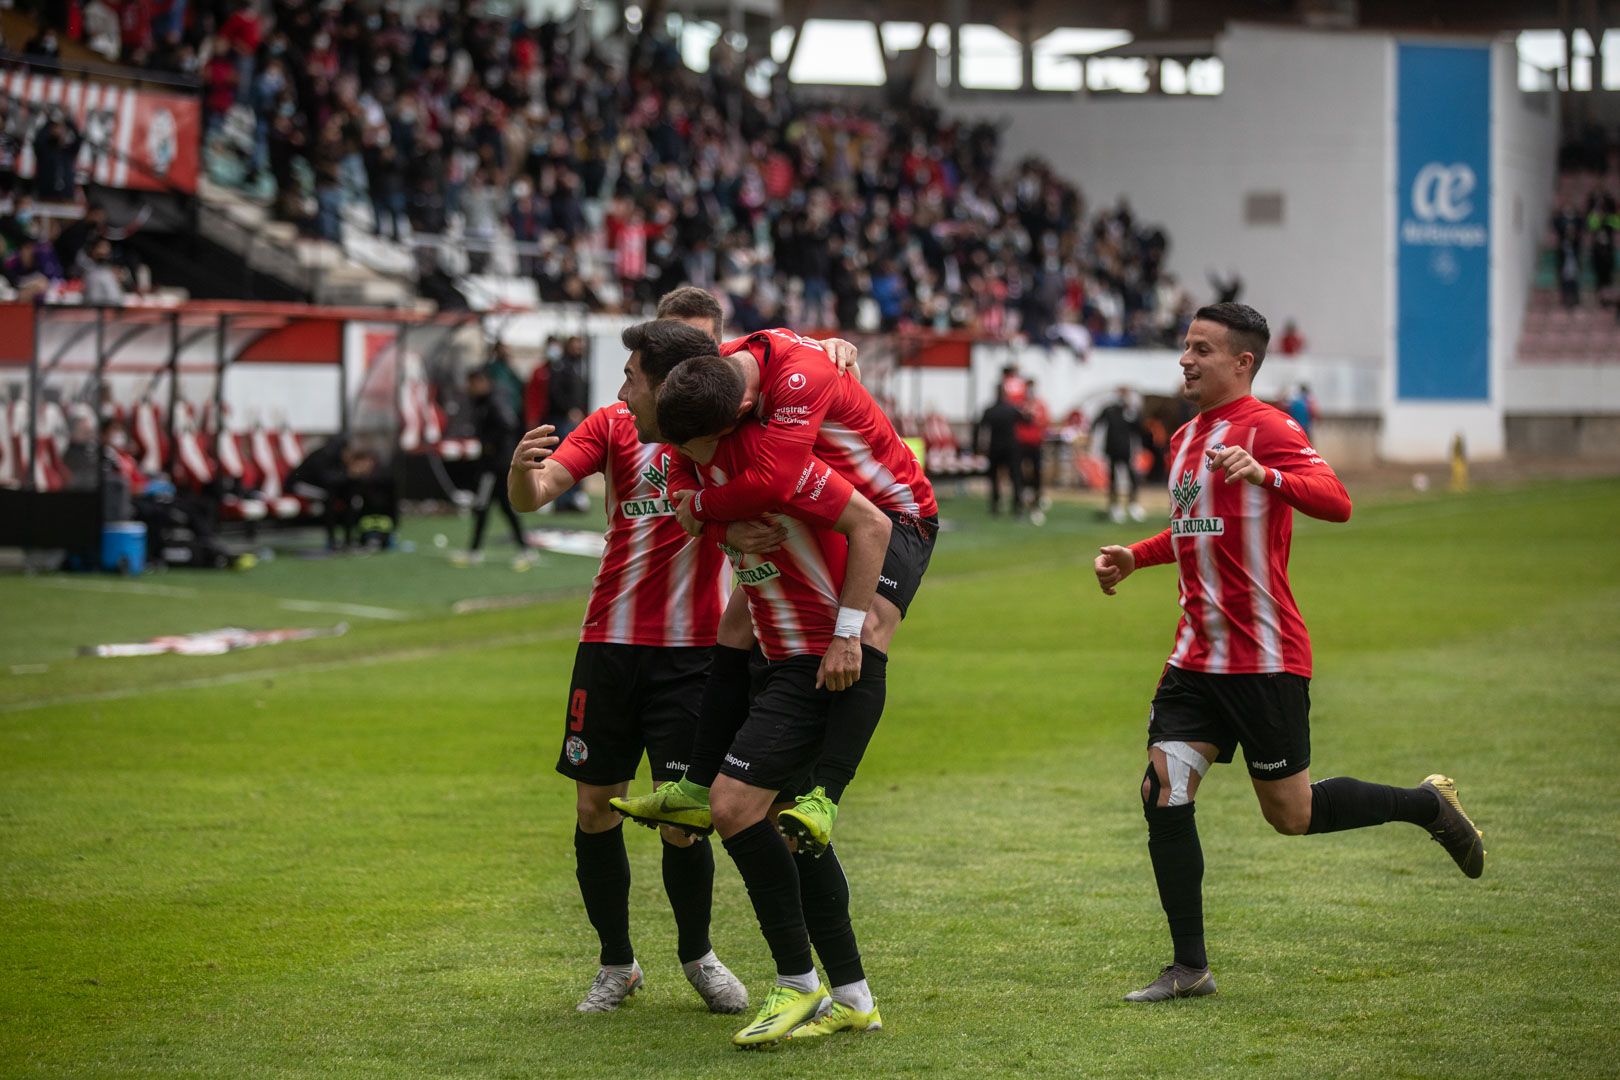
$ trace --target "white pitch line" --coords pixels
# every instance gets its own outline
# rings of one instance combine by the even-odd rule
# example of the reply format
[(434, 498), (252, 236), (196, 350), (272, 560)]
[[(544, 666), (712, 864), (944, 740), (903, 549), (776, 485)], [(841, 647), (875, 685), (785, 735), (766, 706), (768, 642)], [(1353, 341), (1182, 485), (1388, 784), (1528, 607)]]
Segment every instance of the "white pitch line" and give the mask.
[(578, 632), (575, 627), (562, 627), (552, 631), (465, 641), (344, 659), (236, 672), (148, 686), (123, 688), (0, 704), (0, 715), (44, 708), (120, 700), (179, 691), (225, 686), (291, 675), (315, 674), (352, 668), (431, 659), (463, 650), (501, 648), (575, 638)]
[(113, 594), (149, 595), (185, 599), (195, 598), (199, 592), (195, 588), (128, 582), (99, 581), (94, 579), (54, 578), (35, 579), (33, 583), (42, 587)]
[(277, 605), (281, 609), (301, 612), (342, 614), (374, 619), (399, 621), (413, 618), (412, 614), (406, 611), (370, 606), (331, 602), (288, 599), (279, 601)]

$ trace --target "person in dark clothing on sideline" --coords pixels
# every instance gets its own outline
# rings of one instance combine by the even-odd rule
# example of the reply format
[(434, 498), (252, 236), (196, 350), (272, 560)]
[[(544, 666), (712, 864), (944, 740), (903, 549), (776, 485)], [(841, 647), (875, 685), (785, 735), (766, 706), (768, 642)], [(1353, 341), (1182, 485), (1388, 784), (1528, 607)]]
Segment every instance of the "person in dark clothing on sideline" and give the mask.
[[(566, 339), (560, 356), (549, 363), (547, 422), (555, 428), (555, 435), (562, 440), (583, 420), (588, 406), (589, 391), (583, 338), (575, 336)], [(577, 485), (556, 499), (553, 505), (557, 511), (583, 512), (587, 507), (586, 495)]]
[(456, 559), (457, 565), (471, 565), (482, 561), (482, 546), (488, 514), (494, 501), (498, 498), (501, 511), (510, 525), (519, 554), (513, 568), (527, 569), (532, 563), (522, 524), (510, 502), (505, 481), (506, 470), (521, 435), (518, 419), (495, 386), (486, 370), (478, 369), (469, 374), (467, 384), (474, 426), (481, 445), (473, 531), (469, 551)]
[[(1024, 421), (1024, 413), (1009, 401), (1004, 388), (998, 388), (996, 401), (984, 413), (974, 431), (974, 453), (984, 453), (989, 463), (988, 473), (990, 484), (990, 511), (992, 515), (999, 514), (1001, 497), (1001, 476), (1004, 472), (1010, 480), (1013, 511), (1018, 512), (1023, 504), (1022, 456), (1016, 433), (1017, 426)], [(988, 434), (987, 447), (981, 436)]]
[(1128, 494), (1130, 517), (1137, 522), (1145, 519), (1145, 512), (1138, 500), (1139, 477), (1134, 463), (1147, 438), (1140, 410), (1129, 387), (1120, 386), (1114, 400), (1102, 409), (1093, 424), (1093, 439), (1100, 438), (1109, 473), (1109, 512), (1114, 522), (1124, 521), (1126, 511), (1120, 502), (1121, 479), (1124, 479)]

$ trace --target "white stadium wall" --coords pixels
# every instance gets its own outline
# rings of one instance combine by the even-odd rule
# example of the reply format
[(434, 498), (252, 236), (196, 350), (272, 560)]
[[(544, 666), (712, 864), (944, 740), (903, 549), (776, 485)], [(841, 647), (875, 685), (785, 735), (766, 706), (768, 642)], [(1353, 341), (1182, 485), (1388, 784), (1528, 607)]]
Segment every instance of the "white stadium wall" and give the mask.
[[(1385, 233), (1387, 180), (1384, 170), (1389, 113), (1386, 70), (1390, 41), (1384, 36), (1323, 33), (1234, 25), (1218, 43), (1227, 78), (1220, 96), (1077, 95), (1046, 101), (990, 99), (949, 103), (954, 115), (1003, 121), (1003, 158), (1042, 157), (1079, 184), (1093, 210), (1126, 195), (1140, 220), (1164, 225), (1170, 240), (1168, 267), (1200, 297), (1209, 295), (1205, 271), (1237, 272), (1245, 282), (1242, 299), (1263, 312), (1278, 333), (1287, 318), (1295, 318), (1313, 350), (1332, 356), (1379, 358), (1386, 349), (1388, 267), (1383, 246), (1369, 241)], [(1245, 224), (1245, 198), (1252, 193), (1282, 196), (1280, 224)]]
[[(1004, 157), (1041, 156), (1079, 183), (1093, 210), (1126, 195), (1140, 221), (1163, 224), (1171, 241), (1167, 266), (1199, 296), (1209, 296), (1206, 270), (1243, 277), (1243, 299), (1267, 315), (1277, 333), (1291, 317), (1309, 342), (1311, 358), (1293, 362), (1331, 415), (1377, 422), (1377, 453), (1388, 460), (1419, 461), (1445, 457), (1455, 434), (1462, 433), (1474, 457), (1499, 457), (1505, 450), (1505, 418), (1519, 407), (1514, 394), (1533, 377), (1517, 370), (1514, 360), (1554, 175), (1558, 126), (1555, 101), (1517, 90), (1517, 57), (1508, 41), (1490, 45), (1490, 71), (1475, 102), (1489, 96), (1489, 204), (1480, 203), (1479, 221), (1489, 232), (1488, 307), (1488, 359), (1481, 359), (1476, 400), (1449, 400), (1450, 388), (1412, 390), (1400, 380), (1398, 227), (1413, 208), (1398, 172), (1401, 101), (1397, 76), (1402, 44), (1448, 44), (1383, 35), (1282, 29), (1239, 24), (1218, 40), (1227, 78), (1221, 96), (1073, 95), (1050, 100), (969, 98), (946, 103), (956, 116), (1001, 122)], [(1245, 221), (1246, 201), (1252, 195), (1280, 196), (1281, 221), (1261, 225)], [(1558, 387), (1593, 387), (1603, 379), (1571, 372), (1551, 377), (1532, 408), (1545, 412)], [(1258, 388), (1286, 373), (1286, 366), (1268, 364)], [(1605, 398), (1599, 411), (1620, 413), (1620, 400)], [(1571, 399), (1568, 411), (1590, 411), (1593, 403)], [(1435, 248), (1435, 266), (1446, 265), (1452, 253)], [(1403, 294), (1421, 312), (1421, 288)], [(1428, 359), (1430, 369), (1445, 368), (1443, 352)], [(1490, 44), (1478, 39), (1458, 44), (1478, 49)], [(1143, 390), (1156, 382), (1143, 367)]]

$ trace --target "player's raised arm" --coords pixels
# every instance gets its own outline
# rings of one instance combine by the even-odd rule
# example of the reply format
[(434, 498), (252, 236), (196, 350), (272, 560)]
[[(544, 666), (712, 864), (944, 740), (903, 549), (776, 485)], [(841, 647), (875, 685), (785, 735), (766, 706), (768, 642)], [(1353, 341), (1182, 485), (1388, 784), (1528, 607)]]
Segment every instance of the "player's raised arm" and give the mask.
[(509, 501), (517, 512), (532, 512), (548, 504), (575, 484), (575, 479), (550, 457), (559, 440), (553, 433), (555, 429), (550, 425), (540, 425), (526, 433), (514, 452), (507, 479)]
[(560, 445), (551, 425), (540, 425), (526, 433), (514, 452), (508, 475), (508, 495), (514, 509), (520, 512), (532, 512), (550, 503), (574, 486), (587, 475), (604, 470), (607, 451), (607, 422), (602, 410), (597, 410), (586, 417)]

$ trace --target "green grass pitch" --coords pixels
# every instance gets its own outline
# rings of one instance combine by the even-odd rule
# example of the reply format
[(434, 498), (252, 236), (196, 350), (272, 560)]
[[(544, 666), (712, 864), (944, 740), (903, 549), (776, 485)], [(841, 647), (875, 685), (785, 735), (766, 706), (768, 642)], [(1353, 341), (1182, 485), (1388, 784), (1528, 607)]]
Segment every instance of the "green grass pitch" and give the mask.
[[(679, 973), (653, 833), (630, 829), (633, 929), (648, 986), (615, 1015), (581, 1017), (572, 1010), (594, 973), (595, 947), (572, 877), (572, 787), (553, 772), (588, 561), (553, 555), (521, 577), (499, 562), (455, 571), (424, 541), (444, 523), (412, 522), (418, 553), (320, 562), (283, 558), (245, 574), (169, 574), (140, 580), (0, 577), (0, 1077), (784, 1077), (908, 1076), (1620, 1076), (1614, 1029), (1620, 981), (1620, 480), (1485, 489), (1466, 496), (1366, 499), (1348, 526), (1298, 523), (1292, 577), (1316, 644), (1314, 771), (1411, 785), (1433, 770), (1453, 774), (1491, 852), (1484, 879), (1470, 883), (1420, 830), (1399, 824), (1347, 834), (1285, 839), (1267, 829), (1240, 769), (1217, 769), (1200, 793), (1210, 953), (1222, 992), (1210, 1000), (1137, 1008), (1118, 1001), (1168, 958), (1138, 803), (1147, 701), (1173, 636), (1174, 570), (1143, 570), (1108, 600), (1088, 569), (1097, 544), (1145, 534), (1060, 506), (1044, 530), (985, 518), (977, 500), (954, 500), (930, 578), (893, 651), (888, 713), (838, 823), (858, 931), (888, 1030), (745, 1056), (728, 1046), (736, 1019), (707, 1015)], [(349, 620), (347, 636), (204, 659), (76, 660), (73, 646), (221, 626), (327, 625)], [(759, 998), (771, 969), (731, 861), (717, 851), (715, 946)], [(532, 606), (453, 616), (458, 598), (564, 590)]]

